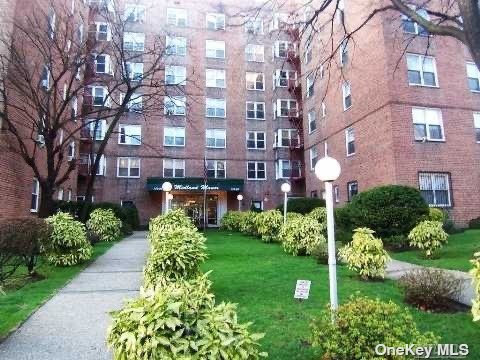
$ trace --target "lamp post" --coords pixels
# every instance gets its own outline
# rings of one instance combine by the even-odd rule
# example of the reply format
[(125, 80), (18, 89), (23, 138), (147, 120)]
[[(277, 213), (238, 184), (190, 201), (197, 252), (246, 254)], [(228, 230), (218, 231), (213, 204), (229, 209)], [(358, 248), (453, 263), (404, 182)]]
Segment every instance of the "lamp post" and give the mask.
[(238, 194), (237, 196), (238, 204), (238, 211), (241, 211), (241, 203), (243, 199), (243, 195), (242, 194)]
[(281, 186), (281, 190), (284, 194), (284, 224), (286, 223), (287, 219), (287, 210), (288, 194), (291, 190), (291, 185), (288, 183), (283, 183)]
[(167, 181), (162, 184), (162, 189), (165, 193), (165, 213), (168, 212), (169, 208), (169, 194), (173, 187), (173, 185), (169, 182)]
[(315, 164), (315, 174), (317, 178), (325, 183), (325, 187), (327, 218), (328, 250), (329, 277), (330, 293), (330, 304), (332, 312), (332, 321), (334, 321), (334, 313), (338, 308), (337, 282), (336, 273), (336, 258), (335, 243), (334, 222), (332, 182), (338, 179), (342, 170), (337, 160), (326, 155)]

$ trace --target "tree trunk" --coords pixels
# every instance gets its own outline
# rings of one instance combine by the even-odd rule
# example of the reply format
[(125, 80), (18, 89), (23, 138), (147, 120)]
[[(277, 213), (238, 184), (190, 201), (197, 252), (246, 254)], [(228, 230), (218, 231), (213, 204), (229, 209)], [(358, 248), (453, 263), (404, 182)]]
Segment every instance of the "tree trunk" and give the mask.
[(46, 218), (53, 214), (55, 210), (55, 203), (53, 198), (54, 194), (54, 191), (52, 186), (44, 185), (45, 186), (41, 186), (41, 192), (39, 208), (38, 213), (38, 217), (42, 218)]
[[(84, 204), (80, 213), (80, 221), (85, 222), (89, 219), (87, 219), (90, 206), (92, 202), (92, 198), (94, 185), (96, 177), (95, 174), (89, 174), (87, 181), (85, 196), (85, 200)], [(90, 170), (93, 172), (96, 170)]]

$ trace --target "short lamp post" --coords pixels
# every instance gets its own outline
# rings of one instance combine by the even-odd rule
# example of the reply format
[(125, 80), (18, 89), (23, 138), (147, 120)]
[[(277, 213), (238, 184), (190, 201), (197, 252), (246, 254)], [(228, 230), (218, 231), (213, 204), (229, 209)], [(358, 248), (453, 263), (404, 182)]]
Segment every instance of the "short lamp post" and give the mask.
[(341, 167), (337, 160), (326, 155), (315, 164), (315, 176), (321, 181), (325, 183), (326, 206), (327, 214), (328, 253), (329, 274), (330, 296), (330, 304), (332, 312), (332, 321), (335, 321), (334, 314), (338, 308), (337, 282), (336, 273), (336, 260), (334, 220), (333, 203), (333, 190), (332, 182), (339, 178), (341, 171)]
[(291, 185), (288, 183), (283, 183), (281, 186), (281, 190), (284, 194), (284, 215), (284, 224), (286, 223), (287, 219), (287, 209), (288, 197), (288, 193), (290, 193), (291, 189)]
[(162, 184), (162, 189), (165, 193), (165, 213), (169, 211), (169, 201), (170, 191), (172, 191), (173, 185), (169, 182), (167, 181)]
[(243, 198), (244, 198), (242, 194), (238, 194), (237, 196), (238, 204), (238, 211), (241, 211), (241, 205)]

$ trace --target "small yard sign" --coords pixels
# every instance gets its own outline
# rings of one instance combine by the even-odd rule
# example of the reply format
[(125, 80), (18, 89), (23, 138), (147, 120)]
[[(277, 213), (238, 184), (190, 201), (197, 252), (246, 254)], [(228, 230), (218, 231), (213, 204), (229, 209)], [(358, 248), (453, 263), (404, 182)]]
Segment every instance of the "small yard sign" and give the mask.
[(296, 299), (308, 299), (310, 290), (311, 282), (312, 281), (306, 280), (297, 280), (294, 297)]

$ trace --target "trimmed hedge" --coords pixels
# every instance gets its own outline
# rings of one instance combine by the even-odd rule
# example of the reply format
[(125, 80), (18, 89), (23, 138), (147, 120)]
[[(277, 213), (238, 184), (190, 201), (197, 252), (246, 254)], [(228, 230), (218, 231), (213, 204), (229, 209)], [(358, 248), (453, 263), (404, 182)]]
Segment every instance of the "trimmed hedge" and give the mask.
[[(288, 199), (287, 206), (287, 212), (298, 213), (304, 215), (319, 207), (325, 207), (325, 200), (317, 198), (308, 198), (296, 198)], [(282, 204), (278, 205), (276, 209), (283, 213), (283, 209), (284, 205)]]
[(100, 241), (107, 241), (107, 242), (119, 240), (121, 236), (121, 232), (122, 224), (121, 220), (116, 217), (114, 213), (111, 209), (95, 209), (90, 215), (90, 217), (86, 224), (88, 230), (91, 231), (98, 236)]

